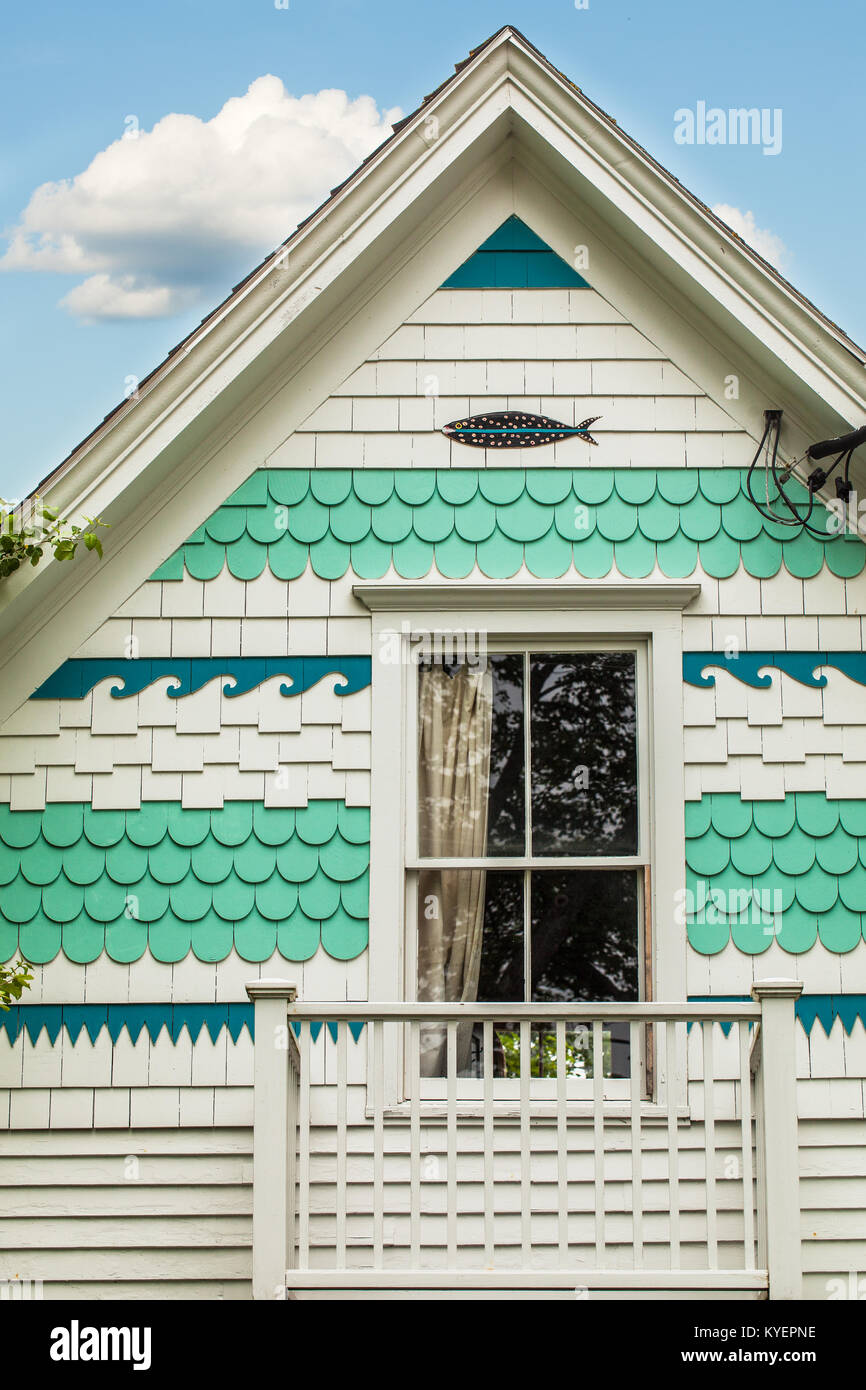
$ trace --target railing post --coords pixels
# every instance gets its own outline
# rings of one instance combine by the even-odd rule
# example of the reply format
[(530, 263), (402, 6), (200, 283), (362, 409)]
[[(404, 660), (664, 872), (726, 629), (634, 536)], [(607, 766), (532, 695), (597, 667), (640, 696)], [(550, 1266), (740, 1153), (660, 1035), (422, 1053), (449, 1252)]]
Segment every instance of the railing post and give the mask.
[(750, 993), (761, 1004), (761, 1066), (763, 1073), (763, 1124), (767, 1261), (770, 1299), (802, 1299), (802, 1257), (800, 1227), (799, 1166), (795, 1047), (795, 1000), (802, 994), (803, 983), (785, 979), (769, 979), (755, 982)]
[(279, 979), (259, 979), (245, 986), (254, 1006), (254, 1142), (253, 1165), (253, 1299), (272, 1300), (284, 1297), (290, 1242), (290, 1223), (294, 1221), (294, 1194), (289, 1193), (289, 1142), (294, 1142), (296, 1116), (290, 1115), (289, 1052), (287, 1005), (297, 997), (295, 984)]

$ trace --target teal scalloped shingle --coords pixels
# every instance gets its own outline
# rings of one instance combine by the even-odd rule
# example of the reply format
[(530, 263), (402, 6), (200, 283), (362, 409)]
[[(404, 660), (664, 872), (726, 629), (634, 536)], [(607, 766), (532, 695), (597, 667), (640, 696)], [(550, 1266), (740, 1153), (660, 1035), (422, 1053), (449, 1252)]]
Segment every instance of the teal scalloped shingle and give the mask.
[(730, 939), (743, 953), (761, 954), (774, 939), (789, 953), (803, 953), (819, 940), (826, 949), (840, 954), (853, 950), (866, 932), (866, 801), (835, 801), (820, 793), (791, 793), (781, 802), (745, 802), (734, 793), (714, 793), (686, 806), (687, 920), (689, 942), (696, 951), (710, 955), (722, 950)]
[(336, 959), (349, 960), (366, 949), (368, 925), (369, 811), (334, 801), (317, 801), (300, 810), (268, 808), (259, 803), (227, 802), (223, 810), (184, 810), (178, 803), (145, 803), (137, 811), (95, 811), (78, 803), (55, 803), (40, 812), (16, 812), (0, 803), (0, 959), (9, 959), (18, 950), (37, 965), (51, 960), (61, 949), (70, 960), (88, 964), (105, 949), (112, 959), (126, 963), (140, 958), (146, 950), (162, 962), (180, 961), (191, 950), (202, 961), (222, 961), (234, 947), (245, 960), (258, 963), (279, 950), (288, 960), (306, 960), (321, 946)]
[(572, 565), (586, 578), (601, 578), (614, 568), (631, 579), (649, 574), (656, 563), (670, 578), (687, 578), (699, 563), (713, 578), (728, 578), (742, 564), (750, 575), (768, 579), (784, 568), (799, 578), (816, 574), (825, 562), (839, 576), (859, 575), (866, 562), (866, 547), (860, 540), (829, 535), (825, 542), (805, 535), (793, 538), (775, 522), (763, 520), (745, 494), (745, 471), (736, 469), (542, 469), (262, 470), (256, 474), (256, 505), (229, 498), (152, 578), (182, 579), (184, 565), (193, 578), (212, 579), (226, 566), (237, 579), (254, 579), (268, 567), (281, 580), (299, 576), (309, 561), (320, 578), (337, 579), (350, 570), (363, 579), (381, 578), (391, 565), (406, 578), (422, 578), (435, 568), (446, 578), (461, 579), (477, 564), (489, 578), (508, 578), (525, 563), (538, 578), (558, 577)]

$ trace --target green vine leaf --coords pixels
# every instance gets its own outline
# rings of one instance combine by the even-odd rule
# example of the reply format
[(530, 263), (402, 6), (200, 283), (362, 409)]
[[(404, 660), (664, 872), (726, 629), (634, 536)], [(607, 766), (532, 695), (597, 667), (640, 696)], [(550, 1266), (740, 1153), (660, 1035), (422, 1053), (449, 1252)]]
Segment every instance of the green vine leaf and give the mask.
[(29, 963), (20, 958), (15, 965), (0, 966), (0, 1010), (8, 1011), (11, 1002), (19, 1000), (24, 990), (30, 988), (33, 978), (33, 973)]
[(50, 549), (58, 562), (74, 558), (79, 542), (83, 540), (85, 548), (102, 558), (104, 549), (95, 529), (109, 525), (99, 518), (84, 517), (84, 526), (59, 519), (58, 510), (43, 505), (37, 494), (27, 502), (33, 504), (27, 516), (0, 498), (0, 579), (7, 577), (18, 569), (23, 560), (28, 560), (35, 567), (43, 557), (46, 549)]

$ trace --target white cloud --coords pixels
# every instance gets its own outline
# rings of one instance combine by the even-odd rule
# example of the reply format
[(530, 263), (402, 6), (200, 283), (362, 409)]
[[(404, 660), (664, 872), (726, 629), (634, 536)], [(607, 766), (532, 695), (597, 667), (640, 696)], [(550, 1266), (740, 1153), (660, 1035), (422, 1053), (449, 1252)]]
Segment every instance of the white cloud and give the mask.
[(769, 230), (757, 227), (753, 213), (749, 211), (744, 212), (733, 206), (725, 204), (717, 204), (712, 207), (712, 212), (723, 221), (766, 260), (780, 270), (788, 254), (788, 250), (781, 238)]
[(239, 259), (247, 252), (251, 264), (278, 244), (389, 134), (400, 109), (380, 112), (371, 96), (350, 99), (344, 91), (328, 90), (293, 98), (278, 77), (268, 75), (254, 81), (244, 96), (230, 99), (209, 122), (184, 114), (167, 114), (149, 131), (132, 131), (98, 153), (86, 169), (74, 178), (37, 187), (11, 234), (0, 268), (89, 275), (59, 302), (72, 313), (85, 318), (156, 317), (178, 312), (238, 269)]
[(110, 275), (103, 272), (89, 277), (69, 291), (59, 302), (60, 306), (87, 323), (102, 319), (151, 318), (165, 317), (182, 311), (194, 304), (199, 292), (197, 288), (186, 288), (179, 286), (139, 284), (134, 275)]

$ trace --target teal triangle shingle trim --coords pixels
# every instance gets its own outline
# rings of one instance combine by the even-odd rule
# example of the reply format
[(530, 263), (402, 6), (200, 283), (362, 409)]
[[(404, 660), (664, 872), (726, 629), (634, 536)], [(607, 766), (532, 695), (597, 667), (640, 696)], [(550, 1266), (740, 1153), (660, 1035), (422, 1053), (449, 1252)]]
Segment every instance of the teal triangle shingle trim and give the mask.
[[(829, 1036), (836, 1019), (841, 1019), (844, 1030), (849, 1036), (858, 1017), (866, 1027), (866, 994), (803, 994), (795, 1002), (795, 1015), (807, 1035), (810, 1035), (816, 1020), (820, 1022), (825, 1034)], [(751, 995), (688, 995), (689, 1002), (751, 1002)], [(726, 1036), (732, 1024), (721, 1024)]]
[(70, 1040), (74, 1044), (77, 1040), (82, 1029), (85, 1028), (92, 1044), (94, 1044), (101, 1029), (107, 1025), (108, 1017), (108, 1006), (104, 1004), (93, 1004), (89, 1005), (62, 1005), (62, 1019)]
[(17, 1005), (0, 1014), (0, 1026), (14, 1043), (24, 1029), (34, 1044), (44, 1028), (47, 1032), (53, 1046), (63, 1026), (74, 1045), (84, 1029), (93, 1045), (102, 1029), (107, 1027), (112, 1044), (116, 1044), (124, 1028), (135, 1045), (144, 1029), (153, 1043), (166, 1028), (175, 1046), (185, 1028), (193, 1044), (198, 1040), (204, 1027), (214, 1044), (223, 1028), (227, 1028), (233, 1042), (237, 1042), (244, 1027), (254, 1036), (254, 1009), (251, 1003), (225, 1004), (147, 1004)]
[(816, 1019), (819, 1019), (827, 1037), (832, 1029), (833, 1017), (830, 995), (812, 995), (802, 996), (795, 1002), (795, 1010), (807, 1035), (810, 1035)]
[[(353, 1041), (357, 1043), (365, 1025), (363, 1021), (349, 1022), (347, 1026)], [(328, 1030), (333, 1041), (336, 1045), (340, 1024), (336, 1021), (328, 1021), (327, 1026)]]
[(254, 1006), (250, 1003), (233, 1003), (228, 1005), (227, 1026), (233, 1042), (237, 1043), (243, 1029), (246, 1028), (250, 1036), (254, 1041)]
[(206, 1026), (212, 1042), (216, 1042), (219, 1032), (227, 1023), (226, 1005), (217, 1004), (186, 1004), (182, 1006), (174, 1006), (172, 1010), (171, 1036), (175, 1045), (186, 1028), (193, 1046), (197, 1041), (202, 1029)]
[(170, 1029), (171, 1021), (171, 1005), (152, 1005), (115, 1004), (109, 1005), (107, 1025), (113, 1043), (116, 1043), (125, 1026), (132, 1044), (136, 1043), (143, 1028), (146, 1028), (150, 1038), (155, 1041), (164, 1026)]
[[(50, 1042), (54, 1045), (61, 1029), (63, 1009), (61, 1005), (18, 1005), (10, 1008), (9, 1013), (0, 1013), (0, 1022), (6, 1027), (10, 1040), (14, 1041), (19, 1035), (25, 1028), (31, 1043), (35, 1044), (43, 1029), (47, 1031)], [(14, 1033), (10, 1030), (12, 1026), (16, 1027)]]
[(510, 217), (442, 284), (442, 289), (511, 288), (589, 288), (588, 282), (570, 266), (517, 217)]

